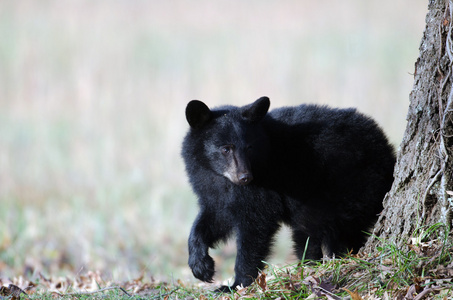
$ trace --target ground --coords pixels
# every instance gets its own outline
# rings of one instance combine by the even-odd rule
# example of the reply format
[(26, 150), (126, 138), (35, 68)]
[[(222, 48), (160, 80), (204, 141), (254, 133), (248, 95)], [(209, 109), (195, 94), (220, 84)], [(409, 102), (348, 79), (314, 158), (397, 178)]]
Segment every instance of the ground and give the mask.
[(319, 263), (307, 262), (281, 267), (269, 265), (260, 274), (254, 284), (230, 294), (215, 294), (211, 292), (212, 288), (220, 283), (214, 283), (214, 285), (185, 283), (180, 281), (171, 282), (163, 282), (143, 274), (136, 279), (121, 283), (104, 281), (100, 272), (89, 272), (85, 275), (79, 275), (72, 278), (54, 278), (36, 274), (32, 280), (20, 277), (12, 279), (0, 278), (1, 289), (0, 299), (47, 299), (60, 298), (97, 299), (105, 295), (110, 299), (186, 299), (248, 299), (253, 298), (302, 299), (345, 299), (349, 296), (353, 299), (453, 299), (453, 245), (450, 237), (427, 240), (412, 238), (409, 252), (404, 253), (392, 244), (384, 242), (375, 254), (362, 253), (342, 259), (330, 259)]

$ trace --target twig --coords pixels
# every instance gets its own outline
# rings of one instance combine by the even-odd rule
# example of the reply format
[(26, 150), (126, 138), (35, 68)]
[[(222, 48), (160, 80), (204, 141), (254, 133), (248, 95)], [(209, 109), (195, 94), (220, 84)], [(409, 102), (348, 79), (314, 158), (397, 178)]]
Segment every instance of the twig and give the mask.
[(425, 296), (433, 291), (431, 288), (427, 288), (429, 289), (425, 289), (419, 294), (413, 299), (415, 300), (420, 300), (424, 298)]
[(324, 293), (328, 294), (329, 296), (330, 297), (337, 300), (341, 300), (342, 299), (338, 296), (319, 286), (315, 286), (317, 287), (314, 287), (314, 289), (317, 289), (323, 292)]
[(154, 298), (149, 298), (152, 299), (156, 299), (168, 296), (172, 294), (180, 288), (178, 287), (177, 287), (171, 291), (167, 293), (158, 295), (153, 297)]

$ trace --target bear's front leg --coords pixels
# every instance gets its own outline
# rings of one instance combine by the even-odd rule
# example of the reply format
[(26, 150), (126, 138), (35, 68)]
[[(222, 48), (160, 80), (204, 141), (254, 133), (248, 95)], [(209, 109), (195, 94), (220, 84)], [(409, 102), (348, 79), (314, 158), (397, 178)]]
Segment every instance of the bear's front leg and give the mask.
[(259, 270), (264, 269), (264, 262), (269, 254), (272, 243), (272, 239), (279, 227), (278, 223), (267, 228), (263, 228), (258, 226), (254, 227), (251, 223), (246, 226), (237, 229), (237, 254), (235, 266), (235, 282), (230, 286), (222, 286), (216, 291), (223, 292), (228, 292), (235, 289), (238, 285), (249, 286), (257, 278)]
[(205, 282), (212, 282), (215, 271), (215, 265), (214, 260), (210, 257), (208, 252), (211, 247), (220, 240), (225, 238), (231, 231), (231, 227), (227, 221), (225, 220), (220, 221), (214, 212), (207, 212), (206, 210), (202, 210), (198, 215), (192, 227), (189, 239), (189, 265), (193, 274), (196, 278)]

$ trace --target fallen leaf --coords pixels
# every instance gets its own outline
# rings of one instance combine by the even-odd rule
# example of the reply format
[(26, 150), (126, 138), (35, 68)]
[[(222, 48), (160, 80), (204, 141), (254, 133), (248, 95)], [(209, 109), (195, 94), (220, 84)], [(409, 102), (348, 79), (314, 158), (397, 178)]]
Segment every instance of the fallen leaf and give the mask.
[(405, 299), (409, 300), (413, 300), (415, 296), (416, 292), (416, 287), (415, 285), (411, 285), (408, 289), (406, 294), (404, 298)]
[(335, 289), (336, 285), (334, 284), (329, 280), (325, 280), (320, 283), (319, 287), (328, 292), (333, 293), (334, 289)]
[(10, 299), (15, 300), (20, 300), (21, 293), (22, 294), (27, 295), (27, 293), (17, 286), (12, 284), (9, 284), (8, 287), (4, 286), (0, 288), (0, 295), (3, 296), (7, 296), (9, 300)]
[(241, 296), (246, 296), (249, 292), (247, 287), (239, 287), (241, 288), (237, 288), (237, 293)]
[(347, 289), (342, 289), (344, 290), (350, 295), (352, 300), (363, 300), (363, 298), (357, 293), (357, 289), (354, 291), (353, 292)]
[(267, 287), (266, 278), (266, 274), (262, 272), (258, 275), (258, 276), (256, 280), (256, 282), (260, 287), (263, 291), (266, 291)]
[(313, 276), (308, 276), (305, 278), (304, 279), (302, 283), (309, 286), (318, 286), (320, 281), (319, 279)]

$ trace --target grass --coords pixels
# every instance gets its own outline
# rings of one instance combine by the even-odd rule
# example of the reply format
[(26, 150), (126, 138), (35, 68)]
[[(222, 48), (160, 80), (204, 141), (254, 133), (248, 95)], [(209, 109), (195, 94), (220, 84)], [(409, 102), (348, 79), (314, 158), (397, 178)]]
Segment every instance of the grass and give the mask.
[[(403, 133), (409, 93), (413, 83), (412, 72), (422, 34), (427, 4), (425, 0), (377, 1), (348, 0), (342, 1), (216, 1), (198, 0), (190, 2), (180, 0), (162, 3), (154, 1), (87, 1), (81, 0), (51, 1), (0, 0), (0, 187), (0, 279), (34, 276), (40, 272), (49, 277), (75, 276), (98, 270), (109, 280), (128, 281), (144, 273), (166, 283), (177, 277), (187, 282), (193, 278), (187, 265), (187, 236), (197, 211), (196, 200), (190, 189), (179, 154), (181, 141), (187, 128), (183, 110), (189, 100), (199, 98), (212, 106), (227, 103), (242, 105), (264, 95), (270, 96), (273, 107), (311, 102), (340, 106), (354, 106), (377, 119), (397, 146)], [(217, 279), (231, 277), (234, 246), (230, 245), (214, 252), (219, 271)], [(291, 261), (289, 237), (282, 234), (270, 262), (281, 264)]]
[[(453, 244), (450, 236), (438, 237), (440, 225), (426, 229), (431, 232), (425, 236), (425, 241), (411, 245), (410, 251), (402, 251), (395, 245), (387, 241), (382, 241), (378, 251), (371, 256), (364, 254), (354, 255), (343, 258), (327, 259), (321, 262), (305, 261), (283, 267), (267, 264), (265, 269), (251, 286), (223, 294), (211, 293), (212, 285), (200, 284), (196, 285), (178, 280), (166, 283), (147, 278), (143, 276), (131, 281), (120, 283), (105, 282), (100, 273), (89, 272), (86, 276), (80, 276), (71, 280), (67, 278), (52, 280), (40, 276), (26, 293), (30, 299), (51, 299), (56, 295), (62, 298), (90, 299), (104, 297), (111, 299), (227, 299), (268, 299), (272, 298), (287, 299), (301, 299), (317, 297), (324, 299), (345, 299), (348, 295), (355, 299), (401, 299), (405, 296), (410, 299), (450, 299), (453, 295), (453, 284), (450, 279), (453, 274)], [(23, 290), (27, 282), (22, 281)], [(8, 290), (4, 289), (4, 296)]]

